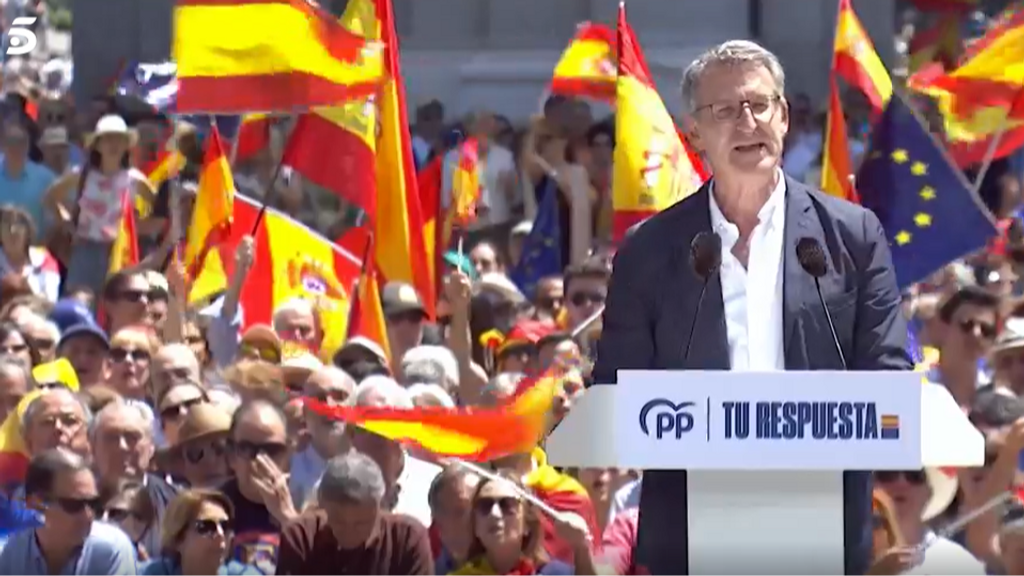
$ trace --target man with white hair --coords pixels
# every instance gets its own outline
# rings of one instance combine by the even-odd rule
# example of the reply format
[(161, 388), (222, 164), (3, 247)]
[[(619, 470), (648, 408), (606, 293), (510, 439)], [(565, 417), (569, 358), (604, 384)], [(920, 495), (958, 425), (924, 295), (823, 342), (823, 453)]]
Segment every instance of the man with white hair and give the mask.
[[(297, 508), (301, 509), (317, 480), (322, 474), (328, 460), (338, 455), (348, 452), (350, 448), (344, 422), (328, 418), (316, 413), (307, 405), (304, 409), (306, 428), (309, 434), (310, 441), (306, 448), (294, 454), (292, 458), (289, 485)], [(346, 404), (355, 391), (356, 385), (352, 377), (339, 368), (328, 366), (314, 372), (306, 381), (303, 388), (303, 395), (328, 407)]]
[[(878, 217), (865, 208), (808, 187), (784, 174), (780, 163), (790, 122), (784, 71), (778, 57), (753, 41), (731, 40), (707, 50), (687, 67), (681, 87), (687, 138), (709, 163), (714, 177), (695, 192), (647, 220), (618, 251), (608, 289), (593, 381), (613, 385), (620, 369), (685, 369), (755, 371), (804, 370), (909, 370), (912, 366), (906, 350), (907, 329), (887, 238)], [(679, 573), (688, 566), (687, 472), (655, 469), (644, 474), (636, 561), (652, 574)], [(872, 551), (872, 480), (870, 472), (845, 472), (842, 522), (826, 527), (827, 515), (812, 519), (823, 529), (843, 530), (845, 547), (844, 573), (864, 574)], [(746, 533), (774, 530), (771, 571), (807, 570), (807, 546), (800, 532), (779, 533), (777, 514), (752, 512), (745, 517)], [(707, 283), (691, 271), (690, 244), (704, 242), (718, 250), (722, 263)], [(807, 244), (824, 254), (826, 271), (819, 281), (802, 268), (796, 247)], [(682, 186), (680, 168), (664, 164), (660, 180)], [(749, 570), (766, 570), (764, 554), (753, 554)], [(822, 318), (820, 300), (830, 303), (834, 325)], [(702, 314), (694, 321), (694, 306), (706, 288)], [(687, 343), (685, 330), (695, 322), (699, 336)], [(677, 141), (666, 157), (675, 157), (682, 151)], [(841, 343), (846, 355), (837, 354), (835, 342)]]
[(322, 342), (323, 335), (318, 315), (312, 302), (305, 298), (295, 297), (285, 301), (273, 312), (272, 321), (272, 326), (275, 332), (285, 341), (301, 342), (307, 344), (313, 351), (318, 351)]
[[(396, 442), (353, 425), (346, 428), (352, 448), (373, 458), (381, 469), (387, 488), (384, 503), (385, 508), (397, 513), (408, 514), (429, 526), (431, 516), (428, 501), (429, 488), (435, 476), (442, 471), (440, 467), (408, 453)], [(356, 406), (388, 407), (410, 409), (414, 406), (407, 390), (390, 378), (382, 376), (370, 376), (363, 380), (356, 389), (354, 396)]]
[(146, 406), (133, 402), (118, 400), (105, 405), (95, 416), (90, 431), (94, 470), (101, 489), (115, 490), (122, 481), (136, 482), (144, 487), (156, 513), (143, 532), (142, 545), (152, 555), (161, 549), (161, 522), (168, 503), (175, 497), (178, 490), (157, 476), (148, 473), (155, 450), (153, 438), (153, 415)]
[(56, 357), (56, 347), (60, 340), (60, 329), (55, 323), (40, 316), (33, 314), (27, 316), (24, 321), (19, 322), (18, 326), (26, 338), (39, 355), (40, 363), (47, 363), (53, 361)]
[(454, 396), (457, 391), (459, 383), (458, 363), (455, 356), (451, 350), (443, 346), (427, 345), (421, 345), (410, 349), (402, 356), (400, 367), (401, 372), (400, 378), (403, 384), (407, 386), (415, 384), (432, 384), (441, 386), (449, 395)]

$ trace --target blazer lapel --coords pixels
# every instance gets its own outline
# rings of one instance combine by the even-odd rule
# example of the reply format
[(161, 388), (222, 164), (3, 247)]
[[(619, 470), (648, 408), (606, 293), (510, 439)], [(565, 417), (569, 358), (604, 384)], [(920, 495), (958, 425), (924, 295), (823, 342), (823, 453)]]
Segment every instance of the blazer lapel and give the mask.
[(786, 181), (786, 209), (784, 230), (783, 261), (783, 339), (787, 368), (790, 367), (790, 342), (796, 328), (801, 310), (806, 302), (817, 297), (812, 277), (803, 269), (797, 258), (796, 247), (801, 238), (810, 237), (821, 239), (822, 233), (816, 220), (811, 199), (805, 187), (787, 176)]
[(681, 299), (686, 303), (679, 327), (682, 331), (682, 346), (679, 350), (680, 365), (689, 369), (717, 369), (728, 370), (731, 365), (729, 352), (720, 274), (716, 273), (709, 279), (696, 322), (688, 360), (685, 356), (690, 327), (697, 309), (703, 284), (693, 270), (691, 263), (691, 242), (701, 232), (712, 232), (710, 213), (710, 179), (695, 193), (693, 209), (682, 212), (687, 217), (685, 222), (680, 222), (680, 230), (687, 231), (678, 236), (680, 242), (673, 248), (677, 256), (677, 272), (681, 286), (686, 287), (687, 292)]

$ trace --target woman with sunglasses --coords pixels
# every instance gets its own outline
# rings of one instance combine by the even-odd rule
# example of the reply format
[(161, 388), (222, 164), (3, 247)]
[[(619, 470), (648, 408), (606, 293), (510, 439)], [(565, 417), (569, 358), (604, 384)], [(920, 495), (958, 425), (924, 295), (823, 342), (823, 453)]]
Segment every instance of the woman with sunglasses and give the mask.
[(219, 492), (205, 489), (190, 489), (181, 493), (171, 502), (166, 511), (162, 527), (162, 545), (161, 556), (141, 568), (140, 575), (229, 575), (262, 574), (256, 568), (233, 561), (225, 563), (228, 555), (230, 541), (233, 534), (234, 508), (229, 499)]
[(158, 342), (148, 329), (129, 327), (116, 331), (110, 339), (111, 347), (109, 352), (110, 370), (106, 383), (125, 399), (146, 401), (146, 384), (149, 380), (150, 359)]
[(35, 350), (32, 348), (31, 343), (24, 333), (13, 322), (0, 322), (0, 354), (12, 355), (22, 360), (27, 366), (32, 367), (38, 364), (38, 356)]
[(44, 298), (50, 302), (57, 302), (61, 283), (58, 263), (46, 248), (33, 245), (36, 240), (37, 229), (30, 214), (12, 204), (2, 204), (0, 208), (0, 277), (10, 274), (26, 280), (33, 294)]
[(572, 516), (554, 520), (561, 534), (575, 549), (575, 568), (556, 560), (551, 560), (544, 550), (544, 533), (538, 511), (523, 499), (520, 492), (521, 484), (511, 474), (501, 473), (501, 480), (485, 478), (478, 485), (471, 503), (471, 539), (466, 564), (451, 573), (457, 575), (551, 575), (596, 574), (595, 567), (584, 523), (570, 520)]

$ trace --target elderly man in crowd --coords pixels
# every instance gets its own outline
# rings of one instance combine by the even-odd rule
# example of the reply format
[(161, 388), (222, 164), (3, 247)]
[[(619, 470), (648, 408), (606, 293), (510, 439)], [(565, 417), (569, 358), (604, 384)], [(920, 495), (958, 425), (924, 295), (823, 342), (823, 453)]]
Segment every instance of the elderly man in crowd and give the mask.
[(79, 396), (65, 388), (59, 387), (45, 390), (29, 403), (22, 417), (21, 431), (28, 454), (32, 456), (54, 448), (64, 448), (87, 459), (91, 457), (91, 449), (88, 434), (92, 421), (92, 415), (85, 403)]
[(426, 529), (417, 521), (406, 516), (388, 513), (383, 503), (387, 489), (380, 469), (372, 458), (358, 452), (351, 452), (328, 461), (317, 490), (318, 509), (289, 526), (282, 534), (277, 574), (434, 574), (429, 540)]
[[(350, 447), (343, 422), (327, 418), (313, 412), (307, 405), (304, 409), (305, 422), (310, 441), (307, 447), (294, 455), (291, 465), (290, 488), (297, 508), (301, 508), (307, 497), (324, 470), (327, 460), (348, 451)], [(332, 367), (325, 367), (315, 372), (307, 379), (303, 391), (305, 397), (313, 399), (327, 406), (343, 405), (355, 391), (356, 385), (352, 377), (342, 370)]]

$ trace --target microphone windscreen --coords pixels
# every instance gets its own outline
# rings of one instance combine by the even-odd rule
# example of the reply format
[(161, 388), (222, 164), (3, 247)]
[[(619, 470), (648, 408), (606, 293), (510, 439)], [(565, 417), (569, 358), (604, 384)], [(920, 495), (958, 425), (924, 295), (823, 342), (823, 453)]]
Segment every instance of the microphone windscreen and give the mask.
[(694, 271), (702, 280), (706, 280), (709, 276), (717, 271), (721, 263), (721, 252), (722, 246), (720, 237), (715, 232), (701, 231), (691, 240), (691, 265)]
[(822, 278), (827, 272), (827, 262), (824, 250), (819, 241), (810, 237), (804, 237), (799, 240), (796, 247), (797, 258), (802, 267), (807, 273), (816, 278)]

